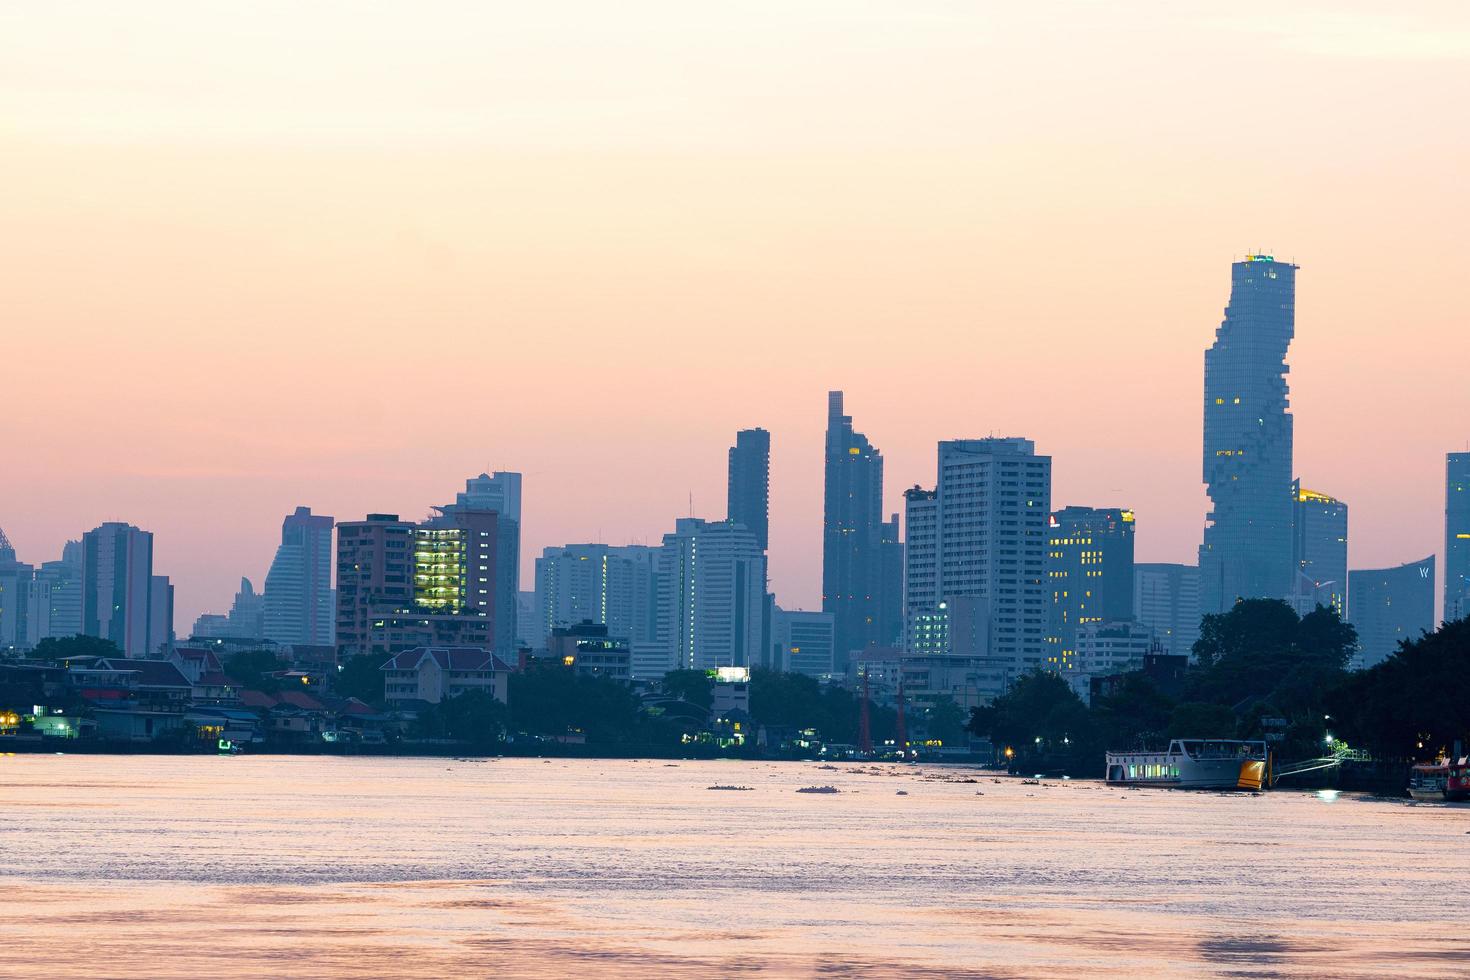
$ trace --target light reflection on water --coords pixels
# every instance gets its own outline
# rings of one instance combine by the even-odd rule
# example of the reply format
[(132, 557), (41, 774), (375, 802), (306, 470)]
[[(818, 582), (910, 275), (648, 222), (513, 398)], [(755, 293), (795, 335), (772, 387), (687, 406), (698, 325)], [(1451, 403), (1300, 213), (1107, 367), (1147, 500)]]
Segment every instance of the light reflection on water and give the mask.
[[(1455, 976), (1470, 972), (1470, 947), (1459, 911), (1470, 901), (1470, 811), (1342, 796), (1331, 806), (1312, 794), (1229, 795), (1115, 790), (1087, 780), (1031, 786), (957, 768), (708, 762), (603, 761), (18, 756), (0, 759), (0, 962), (50, 977), (326, 976), (813, 975), (1030, 977), (1159, 975), (1256, 977)], [(832, 783), (840, 795), (795, 794), (796, 787)], [(708, 791), (710, 784), (751, 785), (752, 792)]]

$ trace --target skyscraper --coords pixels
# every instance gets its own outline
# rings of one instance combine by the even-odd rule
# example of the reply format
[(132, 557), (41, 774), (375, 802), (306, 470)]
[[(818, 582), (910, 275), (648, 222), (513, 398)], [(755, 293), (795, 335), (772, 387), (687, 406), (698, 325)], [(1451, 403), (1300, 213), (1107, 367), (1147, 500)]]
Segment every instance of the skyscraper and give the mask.
[(34, 574), (34, 566), (18, 561), (16, 553), (4, 531), (0, 528), (0, 650), (27, 648), (30, 629), (28, 623)]
[(334, 519), (325, 515), (313, 515), (309, 507), (298, 507), (283, 520), (280, 543), (266, 577), (264, 598), (263, 631), (265, 638), (282, 645), (331, 645), (334, 641), (334, 607), (331, 573)]
[(520, 588), (520, 557), (522, 490), (522, 473), (498, 470), (493, 475), (483, 473), (466, 481), (466, 490), (457, 494), (455, 503), (435, 508), (447, 518), (460, 510), (492, 511), (500, 515), (496, 525), (497, 559), (497, 580), (493, 590), (497, 603), (497, 613), (495, 626), (497, 654), (508, 657), (514, 648), (517, 631), (518, 599)]
[(1239, 598), (1284, 598), (1292, 592), (1292, 476), (1293, 422), (1288, 406), (1285, 357), (1294, 333), (1294, 290), (1296, 266), (1265, 255), (1251, 255), (1232, 265), (1232, 293), (1213, 346), (1205, 353), (1203, 475), (1212, 504), (1199, 554), (1202, 611), (1223, 612)]
[(825, 453), (823, 571), (823, 611), (833, 613), (835, 655), (845, 663), (848, 652), (878, 643), (881, 612), (883, 518), (882, 514), (883, 458), (863, 434), (854, 431), (851, 417), (843, 414), (843, 392), (831, 391), (828, 397), (828, 422)]
[(32, 647), (43, 638), (73, 636), (81, 632), (82, 614), (81, 586), (82, 544), (78, 539), (66, 542), (61, 560), (45, 562), (36, 571), (32, 584), (28, 614), (29, 643)]
[(1358, 632), (1359, 655), (1353, 666), (1369, 669), (1395, 652), (1401, 640), (1418, 638), (1419, 633), (1434, 629), (1435, 577), (1435, 556), (1430, 554), (1426, 559), (1391, 568), (1349, 571), (1349, 619)]
[(1132, 510), (1070, 506), (1053, 513), (1050, 517), (1047, 566), (1049, 599), (1048, 664), (1055, 670), (1069, 670), (1075, 666), (1077, 629), (1087, 623), (1114, 623), (1133, 619), (1135, 517)]
[(907, 597), (908, 645), (914, 653), (935, 653), (922, 631), (955, 600), (977, 600), (963, 602), (966, 617), (983, 625), (984, 656), (1005, 661), (1015, 673), (1045, 665), (1048, 615), (1047, 562), (1052, 458), (1036, 455), (1033, 441), (1021, 438), (987, 438), (944, 441), (938, 446), (938, 482), (932, 494), (916, 488), (905, 494), (909, 527), (905, 549)]
[(147, 655), (151, 657), (172, 651), (174, 643), (174, 588), (168, 576), (154, 575), (150, 585), (149, 633)]
[(155, 608), (153, 601), (153, 535), (134, 526), (116, 522), (108, 522), (84, 534), (82, 570), (82, 634), (113, 641), (126, 657), (145, 657), (152, 653), (149, 642), (158, 636), (149, 624)]
[(769, 478), (770, 434), (764, 428), (740, 430), (737, 434), (736, 444), (729, 449), (727, 519), (744, 525), (751, 530), (763, 552), (769, 548)]
[(1198, 567), (1192, 565), (1165, 563), (1139, 563), (1135, 565), (1134, 586), (1134, 617), (1141, 625), (1150, 628), (1167, 653), (1177, 656), (1192, 656), (1193, 645), (1198, 640), (1201, 622)]
[[(658, 638), (664, 653), (665, 669), (711, 669), (722, 666), (760, 666), (766, 651), (762, 650), (765, 602), (766, 560), (753, 535), (744, 525), (685, 518), (677, 520), (675, 531), (664, 536), (658, 566), (659, 583)], [(657, 673), (650, 665), (642, 667), (642, 677)]]
[(1470, 452), (1447, 453), (1446, 472), (1444, 620), (1449, 621), (1470, 617)]
[(1303, 488), (1298, 479), (1293, 485), (1294, 510), (1293, 525), (1293, 560), (1298, 573), (1298, 586), (1293, 592), (1306, 601), (1297, 603), (1300, 613), (1310, 612), (1317, 604), (1328, 605), (1345, 619), (1347, 611), (1347, 560), (1348, 506), (1332, 496)]
[(536, 617), (540, 625), (537, 645), (544, 645), (551, 631), (590, 622), (607, 626), (608, 636), (634, 644), (645, 644), (657, 636), (657, 565), (660, 549), (648, 546), (610, 546), (603, 544), (575, 544), (546, 548), (536, 562), (536, 594), (541, 605)]

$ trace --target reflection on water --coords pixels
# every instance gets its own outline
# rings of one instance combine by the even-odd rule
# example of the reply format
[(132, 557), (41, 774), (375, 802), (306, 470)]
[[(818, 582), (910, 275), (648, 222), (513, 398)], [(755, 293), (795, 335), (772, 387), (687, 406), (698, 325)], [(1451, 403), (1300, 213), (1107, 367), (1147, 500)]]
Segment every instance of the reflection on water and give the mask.
[[(1470, 973), (1470, 937), (1445, 915), (1470, 901), (1470, 810), (1288, 792), (1258, 796), (1117, 790), (1084, 780), (1030, 786), (954, 768), (709, 762), (21, 756), (0, 758), (0, 888), (0, 963), (45, 977), (323, 976), (328, 977), (763, 975), (1046, 977), (1052, 976), (1443, 977)], [(838, 786), (837, 795), (796, 794), (814, 783)], [(713, 784), (751, 785), (751, 793), (709, 792)]]

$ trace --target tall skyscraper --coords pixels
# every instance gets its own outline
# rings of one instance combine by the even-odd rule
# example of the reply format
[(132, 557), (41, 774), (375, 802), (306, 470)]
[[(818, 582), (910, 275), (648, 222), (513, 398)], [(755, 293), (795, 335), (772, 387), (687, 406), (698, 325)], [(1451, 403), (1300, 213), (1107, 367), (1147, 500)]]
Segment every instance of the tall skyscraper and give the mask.
[(1192, 656), (1193, 646), (1199, 637), (1201, 621), (1198, 568), (1193, 565), (1165, 563), (1137, 563), (1134, 569), (1134, 618), (1142, 625), (1150, 629), (1168, 654), (1178, 656)]
[[(678, 519), (675, 531), (664, 536), (658, 565), (659, 585), (658, 637), (664, 653), (666, 669), (711, 669), (722, 666), (759, 666), (766, 652), (762, 649), (766, 575), (765, 556), (748, 527), (728, 522), (709, 522), (695, 518)], [(657, 672), (644, 665), (640, 677)]]
[(1130, 509), (1069, 506), (1053, 513), (1050, 518), (1047, 567), (1049, 599), (1048, 649), (1047, 660), (1051, 669), (1068, 670), (1075, 668), (1077, 629), (1087, 623), (1114, 623), (1133, 619), (1135, 517)]
[(228, 614), (224, 636), (236, 639), (254, 640), (267, 638), (266, 627), (266, 597), (261, 593), (256, 591), (249, 577), (242, 577)]
[(493, 475), (483, 473), (466, 481), (466, 491), (457, 494), (455, 503), (435, 508), (447, 518), (459, 510), (492, 511), (500, 515), (496, 527), (497, 557), (497, 581), (493, 590), (497, 603), (495, 653), (508, 657), (514, 649), (517, 632), (518, 598), (520, 587), (520, 556), (522, 493), (522, 473), (498, 470)]
[(1293, 485), (1294, 508), (1293, 527), (1293, 556), (1298, 578), (1294, 594), (1304, 601), (1298, 602), (1299, 612), (1310, 612), (1317, 604), (1328, 605), (1345, 619), (1347, 611), (1347, 560), (1348, 506), (1334, 497), (1304, 488), (1298, 479)]
[(150, 585), (149, 635), (148, 641), (147, 656), (152, 657), (167, 653), (173, 649), (175, 639), (173, 622), (174, 616), (174, 588), (168, 576), (154, 575)]
[(1297, 266), (1263, 255), (1251, 255), (1232, 265), (1232, 293), (1213, 346), (1205, 353), (1203, 475), (1212, 504), (1199, 553), (1202, 610), (1207, 613), (1223, 612), (1239, 598), (1284, 598), (1292, 592), (1292, 479), (1293, 419), (1288, 409), (1285, 357), (1294, 333), (1294, 289)]
[(1392, 568), (1350, 571), (1348, 595), (1350, 621), (1358, 633), (1359, 656), (1353, 666), (1363, 668), (1372, 667), (1392, 654), (1403, 640), (1417, 638), (1422, 632), (1434, 629), (1435, 577), (1435, 555), (1430, 555), (1425, 559)]
[(831, 391), (828, 397), (828, 422), (825, 453), (823, 569), (823, 611), (833, 614), (835, 654), (845, 662), (848, 652), (879, 643), (882, 602), (883, 482), (883, 458), (863, 434), (854, 431), (851, 417), (843, 414), (843, 392)]
[(880, 531), (880, 578), (878, 628), (876, 638), (877, 645), (887, 647), (902, 646), (904, 631), (904, 562), (905, 548), (901, 536), (899, 515), (895, 512), (882, 525)]
[(331, 645), (334, 641), (334, 602), (331, 573), (334, 519), (330, 516), (312, 514), (310, 507), (298, 507), (283, 520), (280, 542), (266, 577), (263, 610), (263, 633), (265, 638), (282, 645)]
[(764, 428), (740, 430), (737, 434), (736, 443), (729, 451), (727, 516), (729, 520), (744, 525), (751, 530), (762, 550), (769, 549), (769, 478), (770, 434)]
[(965, 599), (966, 616), (983, 625), (985, 649), (982, 655), (1007, 662), (1015, 673), (1046, 664), (1049, 607), (1047, 581), (1048, 526), (1050, 513), (1051, 457), (1036, 455), (1033, 441), (1021, 438), (987, 438), (945, 441), (938, 444), (938, 484), (932, 494), (916, 488), (905, 495), (909, 523), (906, 556), (908, 646), (915, 653), (943, 652), (924, 639), (924, 627), (933, 627), (935, 614), (947, 611), (952, 600)]
[(1470, 452), (1447, 453), (1446, 472), (1444, 620), (1449, 621), (1470, 617)]
[(609, 637), (640, 645), (657, 638), (657, 565), (660, 548), (645, 546), (610, 546), (603, 544), (574, 544), (561, 547), (547, 547), (536, 561), (536, 594), (539, 599), (540, 646), (552, 630), (590, 622), (606, 626)]
[(0, 651), (11, 649), (23, 649), (30, 645), (28, 641), (30, 630), (28, 622), (34, 573), (33, 566), (19, 561), (15, 551), (4, 531), (0, 528)]
[(145, 657), (151, 654), (150, 643), (157, 636), (149, 622), (155, 608), (153, 601), (153, 535), (134, 526), (116, 522), (107, 522), (83, 535), (82, 590), (82, 634), (113, 641), (126, 657)]
[(78, 539), (66, 542), (61, 560), (45, 562), (36, 571), (32, 583), (28, 613), (29, 644), (33, 646), (44, 638), (74, 636), (81, 632), (82, 616), (81, 578), (82, 564), (82, 543)]

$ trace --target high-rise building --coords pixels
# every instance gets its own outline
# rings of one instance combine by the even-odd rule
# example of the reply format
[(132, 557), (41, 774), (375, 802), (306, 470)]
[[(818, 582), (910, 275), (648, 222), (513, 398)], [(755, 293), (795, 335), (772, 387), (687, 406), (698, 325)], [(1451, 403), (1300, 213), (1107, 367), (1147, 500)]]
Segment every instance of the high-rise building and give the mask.
[(414, 525), (393, 514), (370, 514), (362, 521), (342, 522), (338, 527), (337, 545), (336, 640), (339, 650), (346, 655), (370, 653), (373, 622), (383, 616), (385, 610), (411, 610), (414, 601), (413, 564)]
[(769, 479), (770, 433), (762, 428), (741, 430), (737, 433), (736, 444), (729, 450), (727, 515), (729, 520), (744, 525), (751, 530), (762, 550), (769, 549)]
[(82, 614), (81, 588), (82, 544), (78, 539), (66, 542), (61, 560), (45, 562), (35, 572), (31, 587), (28, 615), (29, 644), (33, 646), (44, 638), (74, 636), (81, 632)]
[(1069, 506), (1053, 513), (1050, 517), (1047, 566), (1049, 601), (1047, 666), (1057, 670), (1075, 669), (1077, 628), (1089, 623), (1115, 623), (1133, 618), (1135, 517), (1130, 509)]
[(418, 525), (415, 531), (414, 559), (415, 605), (431, 612), (478, 617), (489, 620), (494, 653), (509, 658), (515, 650), (515, 610), (518, 592), (512, 567), (518, 560), (518, 528), (514, 519), (497, 512), (455, 506)]
[(256, 591), (250, 579), (243, 576), (227, 617), (226, 636), (238, 640), (257, 640), (266, 638), (266, 600), (263, 594)]
[(773, 609), (771, 653), (763, 665), (770, 669), (800, 673), (820, 679), (846, 674), (847, 664), (836, 662), (832, 641), (834, 621), (830, 613), (782, 609), (778, 605)]
[(546, 634), (541, 631), (541, 604), (538, 592), (521, 590), (517, 596), (516, 642), (518, 649), (544, 649), (546, 642)]
[[(658, 564), (659, 583), (658, 639), (663, 651), (665, 669), (712, 669), (723, 666), (751, 667), (760, 665), (766, 652), (762, 649), (765, 602), (766, 560), (752, 532), (741, 524), (686, 518), (677, 520), (675, 531), (664, 536)], [(635, 647), (635, 676), (648, 676), (660, 673), (652, 663), (641, 662)]]
[(154, 575), (150, 587), (150, 599), (148, 656), (166, 654), (173, 649), (175, 637), (173, 624), (174, 612), (174, 587), (167, 576)]
[(1193, 565), (1162, 563), (1139, 563), (1135, 565), (1133, 615), (1138, 623), (1150, 629), (1166, 653), (1176, 656), (1192, 656), (1193, 646), (1199, 637), (1201, 621), (1198, 567)]
[(1372, 667), (1396, 651), (1401, 641), (1415, 638), (1434, 627), (1435, 581), (1435, 556), (1431, 555), (1422, 560), (1391, 568), (1350, 571), (1348, 592), (1349, 620), (1357, 630), (1359, 654), (1352, 666), (1360, 668)]
[(1305, 597), (1312, 604), (1298, 603), (1307, 613), (1318, 604), (1329, 605), (1344, 619), (1347, 611), (1347, 554), (1348, 508), (1346, 504), (1331, 496), (1302, 487), (1298, 479), (1293, 485), (1294, 508), (1293, 527), (1293, 556), (1298, 575), (1296, 593)]
[(18, 561), (16, 553), (4, 531), (0, 528), (0, 651), (11, 649), (22, 649), (29, 646), (30, 628), (28, 618), (30, 610), (34, 571), (33, 566)]
[(1446, 472), (1444, 621), (1450, 621), (1470, 617), (1470, 452), (1447, 453)]
[(493, 511), (500, 515), (496, 530), (497, 550), (497, 581), (491, 593), (496, 596), (498, 612), (494, 628), (497, 654), (508, 657), (513, 650), (517, 633), (518, 596), (520, 589), (520, 548), (522, 517), (522, 473), (498, 470), (493, 475), (483, 473), (466, 481), (466, 491), (457, 494), (455, 503), (435, 508), (447, 517), (460, 510)]
[(575, 544), (546, 548), (536, 562), (536, 592), (541, 606), (537, 616), (541, 635), (535, 646), (543, 646), (552, 630), (589, 622), (606, 626), (610, 637), (639, 645), (657, 637), (657, 566), (660, 549), (652, 546), (610, 546), (602, 544)]
[(901, 536), (899, 515), (895, 512), (882, 525), (880, 531), (880, 577), (877, 644), (886, 647), (900, 647), (903, 641), (904, 627), (904, 560), (905, 548)]
[(909, 529), (905, 549), (907, 594), (905, 603), (909, 648), (915, 653), (943, 652), (955, 646), (951, 637), (937, 651), (921, 633), (943, 607), (953, 617), (947, 601), (961, 598), (983, 600), (983, 604), (967, 603), (969, 617), (984, 624), (986, 645), (982, 655), (1001, 661), (1017, 672), (1041, 667), (1046, 663), (1049, 596), (1047, 585), (1048, 526), (1050, 517), (1051, 457), (1036, 455), (1033, 441), (1021, 438), (989, 438), (943, 441), (938, 447), (938, 483), (932, 493), (916, 489), (905, 494)]
[(112, 641), (128, 657), (145, 657), (152, 653), (150, 642), (157, 637), (149, 622), (155, 608), (153, 601), (153, 535), (134, 526), (116, 522), (108, 522), (84, 534), (82, 570), (82, 634)]
[(1286, 598), (1293, 590), (1292, 537), (1292, 482), (1293, 418), (1289, 412), (1285, 357), (1294, 333), (1294, 291), (1296, 266), (1265, 255), (1251, 255), (1232, 265), (1232, 293), (1213, 346), (1205, 353), (1203, 475), (1212, 504), (1199, 554), (1202, 611), (1213, 614), (1227, 610), (1239, 598)]
[(266, 577), (263, 605), (263, 636), (277, 644), (328, 646), (334, 642), (334, 602), (331, 573), (334, 519), (325, 515), (314, 515), (309, 507), (298, 507), (283, 520), (280, 542)]
[(879, 643), (883, 577), (883, 457), (877, 448), (853, 428), (851, 417), (843, 413), (843, 392), (831, 391), (828, 397), (828, 422), (825, 451), (823, 570), (823, 610), (834, 616), (834, 642), (838, 657), (844, 660), (849, 652)]

